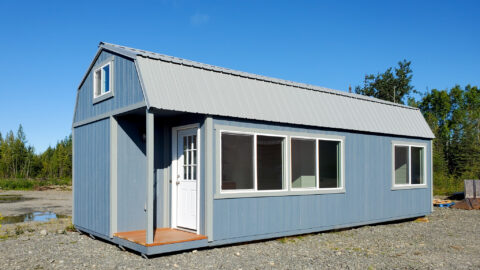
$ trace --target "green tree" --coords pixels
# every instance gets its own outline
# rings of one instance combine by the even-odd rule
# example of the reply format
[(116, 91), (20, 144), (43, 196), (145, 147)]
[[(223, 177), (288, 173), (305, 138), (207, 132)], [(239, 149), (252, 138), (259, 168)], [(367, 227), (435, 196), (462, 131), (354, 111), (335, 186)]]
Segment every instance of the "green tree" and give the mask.
[(404, 104), (405, 99), (408, 99), (412, 93), (416, 92), (411, 84), (412, 76), (412, 69), (410, 68), (411, 62), (406, 60), (398, 62), (398, 67), (393, 68), (391, 67), (387, 69), (384, 73), (365, 75), (363, 87), (359, 86), (356, 86), (355, 91), (356, 93), (381, 99), (397, 103)]
[(462, 185), (462, 180), (470, 178), (480, 178), (480, 92), (479, 88), (468, 85), (463, 89), (458, 85), (448, 90), (437, 90), (435, 89), (423, 96), (422, 100), (418, 102), (418, 107), (420, 108), (436, 137), (433, 142), (433, 156), (434, 178), (437, 183), (442, 179), (447, 179), (451, 185), (459, 189)]

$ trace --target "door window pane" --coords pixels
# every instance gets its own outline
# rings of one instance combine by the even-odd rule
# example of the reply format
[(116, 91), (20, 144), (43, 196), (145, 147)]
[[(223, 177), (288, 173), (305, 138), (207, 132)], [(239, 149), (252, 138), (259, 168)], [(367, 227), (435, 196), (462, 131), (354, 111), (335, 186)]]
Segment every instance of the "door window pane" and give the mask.
[(195, 180), (197, 179), (197, 168), (196, 166), (192, 166), (192, 179)]
[(424, 161), (423, 163), (424, 157), (424, 148), (418, 147), (411, 147), (411, 184), (423, 184), (424, 182)]
[(278, 137), (262, 136), (258, 135), (257, 138), (257, 190), (276, 190), (283, 189), (283, 144), (284, 138)]
[(254, 189), (254, 175), (253, 146), (254, 139), (253, 135), (238, 135), (223, 133), (221, 136), (222, 144), (221, 142), (222, 182), (222, 190), (248, 189)]
[(340, 179), (340, 141), (328, 141), (318, 140), (318, 155), (319, 177), (319, 188), (337, 188), (341, 186)]
[(408, 174), (409, 176), (408, 159), (408, 146), (395, 146), (395, 184), (407, 184), (409, 183)]
[(316, 173), (315, 140), (297, 139), (291, 138), (291, 170), (292, 180), (291, 178), (293, 188), (312, 188), (316, 187)]

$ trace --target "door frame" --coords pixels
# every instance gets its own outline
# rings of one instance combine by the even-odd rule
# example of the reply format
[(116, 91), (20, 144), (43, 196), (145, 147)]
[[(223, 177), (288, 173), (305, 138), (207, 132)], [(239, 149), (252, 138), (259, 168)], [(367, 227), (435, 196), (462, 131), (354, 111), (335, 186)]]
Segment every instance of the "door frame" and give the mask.
[(177, 174), (178, 166), (178, 147), (177, 143), (178, 132), (183, 130), (192, 129), (196, 129), (197, 141), (197, 175), (196, 186), (197, 190), (196, 211), (196, 224), (197, 222), (196, 230), (188, 230), (193, 231), (198, 234), (200, 234), (200, 198), (201, 164), (202, 155), (201, 150), (200, 127), (199, 123), (173, 127), (172, 128), (172, 143), (171, 147), (172, 153), (172, 161), (171, 184), (171, 205), (170, 209), (171, 217), (171, 228), (186, 230), (186, 229), (177, 227), (177, 190), (176, 179), (174, 179)]

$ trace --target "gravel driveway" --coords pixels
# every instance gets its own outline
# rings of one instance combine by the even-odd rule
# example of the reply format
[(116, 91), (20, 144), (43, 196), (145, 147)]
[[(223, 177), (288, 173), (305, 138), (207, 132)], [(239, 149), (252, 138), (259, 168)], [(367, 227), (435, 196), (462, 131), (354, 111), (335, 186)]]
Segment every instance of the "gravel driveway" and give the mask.
[[(105, 269), (152, 269), (156, 268), (193, 269), (307, 269), (330, 268), (365, 269), (405, 268), (410, 269), (480, 269), (480, 211), (471, 211), (451, 209), (436, 209), (427, 223), (411, 221), (383, 225), (367, 226), (336, 232), (328, 232), (239, 245), (185, 252), (156, 257), (146, 260), (133, 253), (120, 251), (116, 246), (73, 232), (56, 232), (67, 224), (63, 221), (35, 224), (35, 229), (28, 229), (28, 223), (24, 233), (0, 241), (0, 269), (90, 269), (94, 268)], [(45, 237), (39, 233), (43, 226), (50, 231)], [(9, 228), (13, 230), (12, 223)]]

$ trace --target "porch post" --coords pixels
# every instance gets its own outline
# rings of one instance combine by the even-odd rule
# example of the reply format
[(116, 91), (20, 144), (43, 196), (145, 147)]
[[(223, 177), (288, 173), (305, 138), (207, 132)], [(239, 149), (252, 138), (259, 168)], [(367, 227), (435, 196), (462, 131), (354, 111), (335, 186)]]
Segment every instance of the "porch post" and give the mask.
[(146, 243), (149, 244), (153, 243), (154, 239), (154, 230), (153, 226), (154, 212), (154, 174), (154, 115), (147, 110), (146, 115), (146, 142), (147, 174), (147, 185), (146, 195), (147, 201), (146, 210), (147, 218), (146, 239)]

